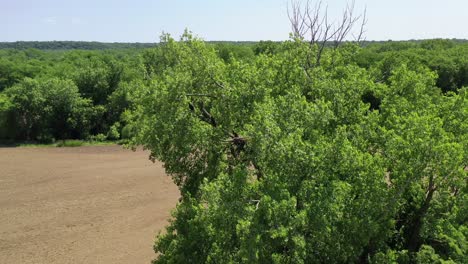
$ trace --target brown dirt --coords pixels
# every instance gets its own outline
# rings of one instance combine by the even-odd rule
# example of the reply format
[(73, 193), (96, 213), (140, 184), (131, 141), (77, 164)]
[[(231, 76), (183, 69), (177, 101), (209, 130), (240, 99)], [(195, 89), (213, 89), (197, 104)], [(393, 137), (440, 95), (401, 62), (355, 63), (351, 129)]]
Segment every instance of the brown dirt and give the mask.
[(148, 153), (140, 150), (135, 152), (125, 150), (118, 146), (100, 146), (94, 147), (60, 148), (0, 148), (0, 263), (149, 263), (156, 256), (152, 249), (155, 235), (166, 225), (171, 209), (175, 207), (180, 192), (165, 173), (160, 163), (155, 164), (148, 160)]

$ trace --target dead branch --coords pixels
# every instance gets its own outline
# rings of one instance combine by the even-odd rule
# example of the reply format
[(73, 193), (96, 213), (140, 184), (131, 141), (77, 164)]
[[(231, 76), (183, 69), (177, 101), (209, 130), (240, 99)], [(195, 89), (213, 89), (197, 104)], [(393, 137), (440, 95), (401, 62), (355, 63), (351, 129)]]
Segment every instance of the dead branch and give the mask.
[[(311, 5), (311, 1), (309, 0), (303, 5), (297, 0), (291, 0), (290, 4), (287, 9), (288, 17), (290, 21), (292, 30), (293, 37), (306, 42), (312, 47), (317, 46), (317, 51), (315, 55), (315, 59), (313, 62), (308, 56), (305, 68), (308, 69), (320, 64), (323, 52), (326, 46), (331, 43), (334, 49), (338, 48), (346, 39), (351, 34), (357, 42), (361, 41), (365, 32), (365, 26), (367, 22), (366, 15), (366, 9), (362, 15), (356, 16), (354, 12), (355, 8), (355, 4), (354, 0), (343, 10), (341, 18), (337, 21), (330, 22), (328, 15), (328, 6), (322, 9), (322, 1), (317, 1), (315, 5)], [(359, 32), (355, 35), (352, 30), (360, 22)]]
[(366, 32), (365, 27), (367, 23), (367, 8), (365, 8), (362, 17), (361, 22), (360, 29), (357, 36), (353, 35), (354, 38), (357, 43), (362, 43), (360, 42), (364, 41), (364, 33)]
[[(209, 111), (205, 109), (204, 104), (203, 102), (199, 102), (198, 106), (198, 110), (200, 113), (198, 116), (199, 120), (200, 120), (209, 124), (213, 127), (216, 128), (217, 126), (218, 125), (216, 120)], [(192, 113), (196, 114), (197, 110), (193, 102), (189, 102), (188, 105), (189, 109)]]
[(259, 207), (260, 200), (254, 199), (256, 200), (251, 200), (248, 202), (255, 204), (256, 209), (254, 210), (258, 210), (258, 205)]

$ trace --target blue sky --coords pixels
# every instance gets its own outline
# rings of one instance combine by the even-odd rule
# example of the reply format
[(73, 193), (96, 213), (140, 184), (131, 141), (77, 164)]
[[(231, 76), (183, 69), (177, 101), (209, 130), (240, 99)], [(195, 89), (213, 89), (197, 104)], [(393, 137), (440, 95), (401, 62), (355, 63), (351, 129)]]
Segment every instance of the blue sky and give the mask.
[[(288, 38), (290, 29), (286, 11), (288, 0), (233, 0), (229, 1), (201, 0), (75, 0), (0, 0), (0, 41), (35, 40), (39, 41), (50, 40), (72, 40), (118, 42), (157, 42), (162, 31), (178, 36), (186, 27), (205, 40), (283, 40)], [(366, 40), (396, 40), (434, 38), (468, 38), (468, 0), (356, 0), (355, 11), (360, 11), (367, 7), (368, 20)], [(342, 0), (322, 0), (328, 4), (330, 15), (338, 15), (348, 1)]]

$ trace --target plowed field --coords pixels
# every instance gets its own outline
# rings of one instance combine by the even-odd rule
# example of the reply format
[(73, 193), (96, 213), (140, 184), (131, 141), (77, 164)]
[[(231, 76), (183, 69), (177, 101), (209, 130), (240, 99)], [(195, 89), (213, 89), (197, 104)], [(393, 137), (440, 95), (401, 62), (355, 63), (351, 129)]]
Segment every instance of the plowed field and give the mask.
[(149, 263), (155, 256), (152, 247), (155, 235), (166, 225), (170, 212), (176, 205), (179, 193), (176, 187), (166, 175), (160, 163), (153, 163), (148, 160), (148, 153), (141, 150), (135, 152), (123, 149), (119, 146), (95, 146), (91, 147), (61, 148), (0, 148), (0, 263)]

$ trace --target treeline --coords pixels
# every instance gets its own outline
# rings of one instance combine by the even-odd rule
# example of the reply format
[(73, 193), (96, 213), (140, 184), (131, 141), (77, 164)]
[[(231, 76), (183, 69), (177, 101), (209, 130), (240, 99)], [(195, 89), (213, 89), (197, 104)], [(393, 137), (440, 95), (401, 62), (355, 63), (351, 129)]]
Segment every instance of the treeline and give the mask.
[[(45, 142), (66, 138), (79, 139), (100, 138), (117, 139), (128, 137), (131, 131), (125, 116), (126, 111), (134, 107), (132, 100), (133, 94), (140, 92), (138, 88), (151, 82), (152, 77), (175, 62), (168, 60), (162, 45), (149, 48), (155, 44), (76, 42), (16, 42), (17, 48), (0, 49), (0, 139), (13, 141), (30, 140)], [(353, 62), (377, 76), (379, 82), (388, 83), (393, 70), (405, 63), (412, 68), (425, 67), (436, 73), (437, 86), (444, 92), (455, 92), (460, 88), (468, 85), (468, 45), (460, 41), (444, 40), (370, 43), (353, 54)], [(271, 56), (275, 54), (287, 52), (287, 46), (280, 42), (262, 41), (257, 43), (247, 42), (208, 42), (207, 45), (215, 51), (218, 57), (228, 64), (238, 61), (252, 61), (259, 56)], [(377, 106), (379, 100), (378, 95), (369, 93), (366, 100), (370, 100)], [(34, 47), (47, 50), (39, 50), (25, 47)], [(75, 49), (96, 49), (95, 50), (66, 50)]]
[(132, 50), (80, 51), (54, 52), (46, 52), (33, 49), (22, 50), (9, 49), (0, 51), (0, 139), (17, 141), (26, 140), (45, 142), (68, 138), (79, 139), (87, 139), (94, 137), (101, 140), (106, 139), (117, 139), (125, 135), (124, 123), (120, 123), (123, 114), (131, 102), (130, 94), (144, 77), (144, 71), (141, 54)]
[(116, 42), (112, 43), (100, 42), (73, 41), (17, 41), (15, 42), (0, 42), (0, 49), (28, 49), (51, 50), (72, 50), (76, 49), (85, 50), (97, 50), (120, 49), (124, 49), (135, 48), (137, 49), (154, 47), (157, 44), (153, 43), (122, 43)]
[[(131, 43), (117, 42), (107, 42), (85, 41), (16, 41), (14, 42), (0, 42), (0, 49), (18, 49), (23, 50), (28, 49), (51, 50), (98, 50), (121, 49), (134, 49), (151, 48), (157, 46), (157, 43), (143, 43), (135, 42)], [(236, 45), (251, 46), (255, 45), (258, 42), (244, 41), (213, 41), (208, 42), (215, 45), (222, 44), (226, 44), (232, 46)]]
[[(51, 50), (74, 50), (78, 49), (83, 50), (97, 50), (120, 49), (132, 49), (151, 48), (157, 46), (157, 43), (140, 43), (136, 42), (132, 43), (114, 42), (77, 41), (16, 41), (14, 42), (0, 42), (0, 49), (21, 49), (23, 50), (28, 49)], [(398, 41), (362, 41), (361, 46), (378, 45), (392, 43), (392, 45), (405, 45), (409, 43), (415, 46), (421, 43), (429, 42), (433, 40), (420, 40)], [(207, 41), (207, 43), (214, 45), (227, 45), (231, 47), (238, 46), (246, 46), (252, 48), (260, 43), (269, 42), (273, 41), (262, 41), (258, 42), (254, 41)], [(454, 44), (459, 44), (468, 43), (468, 40), (462, 39), (452, 39), (450, 40), (441, 40), (444, 41), (448, 41)], [(330, 41), (326, 46), (332, 46), (333, 42)], [(281, 42), (277, 41), (273, 42), (278, 44)]]

